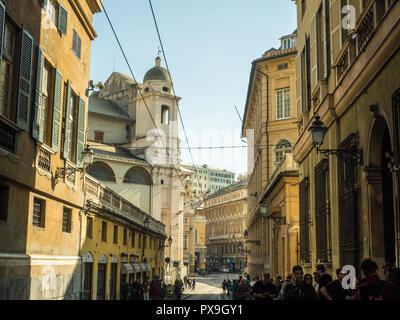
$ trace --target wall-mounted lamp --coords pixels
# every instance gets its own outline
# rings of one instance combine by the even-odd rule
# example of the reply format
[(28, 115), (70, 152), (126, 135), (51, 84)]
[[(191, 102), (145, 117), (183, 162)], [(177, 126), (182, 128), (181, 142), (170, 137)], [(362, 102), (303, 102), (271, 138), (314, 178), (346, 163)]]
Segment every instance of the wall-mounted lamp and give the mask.
[(93, 163), (94, 153), (93, 151), (88, 144), (86, 146), (82, 153), (82, 162), (83, 166), (81, 167), (76, 168), (70, 167), (59, 167), (57, 168), (55, 173), (53, 187), (56, 185), (59, 179), (65, 179), (69, 177), (72, 174), (76, 172), (81, 172), (81, 173), (86, 171), (88, 166)]
[(315, 120), (309, 130), (310, 132), (313, 147), (317, 150), (317, 153), (321, 153), (327, 155), (327, 156), (331, 155), (335, 155), (347, 162), (355, 166), (361, 164), (362, 160), (362, 150), (354, 149), (320, 149), (320, 147), (323, 143), (324, 137), (326, 133), (327, 128), (320, 119), (320, 116), (315, 116)]
[(88, 84), (88, 88), (86, 90), (86, 96), (88, 97), (90, 92), (95, 90), (96, 89), (104, 89), (104, 84), (101, 82), (99, 82), (96, 84), (95, 85), (93, 80), (90, 80)]

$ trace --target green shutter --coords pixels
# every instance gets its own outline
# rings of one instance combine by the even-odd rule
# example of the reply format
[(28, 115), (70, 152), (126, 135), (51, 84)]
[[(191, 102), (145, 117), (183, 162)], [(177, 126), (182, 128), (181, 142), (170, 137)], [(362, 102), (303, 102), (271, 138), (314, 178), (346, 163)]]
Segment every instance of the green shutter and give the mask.
[(33, 115), (32, 132), (32, 137), (37, 140), (43, 141), (43, 139), (40, 139), (40, 119), (42, 104), (42, 93), (43, 77), (44, 59), (44, 55), (42, 49), (38, 46), (37, 59), (36, 82), (34, 105)]
[(22, 39), (20, 65), (19, 89), (18, 98), (17, 122), (20, 127), (25, 130), (29, 130), (29, 111), (31, 91), (31, 85), (32, 63), (33, 43), (33, 39), (31, 35), (25, 30), (23, 30)]
[(60, 151), (59, 150), (60, 128), (61, 107), (62, 87), (62, 76), (61, 72), (57, 69), (56, 71), (54, 91), (54, 100), (53, 113), (52, 136), (52, 149), (56, 152)]
[(59, 3), (59, 8), (58, 13), (59, 11), (58, 24), (58, 28), (59, 32), (64, 34), (65, 36), (67, 33), (67, 29), (68, 15), (68, 11), (60, 4)]
[[(2, 60), (3, 43), (5, 27), (5, 8), (4, 4), (0, 1), (0, 65), (1, 67)], [(0, 78), (1, 76), (1, 68), (0, 69)]]
[(78, 120), (77, 141), (76, 146), (77, 164), (80, 168), (81, 167), (83, 166), (82, 159), (83, 161), (82, 153), (84, 149), (85, 137), (85, 116), (86, 112), (85, 107), (85, 102), (81, 97), (79, 100), (79, 109)]
[(66, 159), (70, 160), (71, 158), (70, 142), (72, 126), (73, 125), (72, 118), (71, 94), (71, 85), (70, 81), (67, 81), (67, 85), (66, 100), (64, 107), (66, 108), (64, 123), (64, 131), (63, 152), (63, 157)]

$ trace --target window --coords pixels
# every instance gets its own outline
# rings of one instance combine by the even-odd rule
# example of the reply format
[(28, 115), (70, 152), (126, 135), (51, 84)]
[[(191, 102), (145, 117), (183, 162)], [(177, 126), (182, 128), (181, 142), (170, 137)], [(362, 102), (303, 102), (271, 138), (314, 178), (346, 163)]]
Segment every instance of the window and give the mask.
[(73, 31), (73, 40), (72, 49), (76, 56), (80, 59), (81, 57), (81, 39), (75, 29)]
[(130, 139), (131, 138), (130, 125), (128, 124), (126, 124), (126, 139)]
[(144, 92), (147, 92), (145, 93), (149, 92), (149, 87), (146, 87), (144, 90)]
[(169, 108), (170, 107), (162, 105), (164, 106), (161, 107), (161, 123), (163, 124), (167, 124), (168, 126), (169, 122)]
[(146, 249), (146, 238), (147, 238), (143, 233), (143, 249)]
[(187, 250), (188, 249), (187, 246), (187, 242), (188, 238), (187, 240), (187, 235), (184, 235), (184, 248), (182, 249)]
[(280, 140), (276, 146), (275, 149), (275, 160), (274, 162), (275, 166), (280, 164), (284, 157), (285, 153), (290, 153), (292, 150), (292, 146), (290, 142), (286, 140)]
[(113, 241), (113, 243), (117, 244), (118, 242), (118, 226), (114, 226)]
[(276, 91), (277, 99), (277, 119), (286, 119), (290, 117), (290, 90), (291, 89), (287, 88), (285, 89), (281, 89)]
[(100, 161), (96, 161), (89, 165), (87, 171), (88, 174), (101, 181), (105, 181), (116, 182), (115, 174), (114, 173), (112, 169), (109, 165), (105, 163)]
[(127, 245), (127, 229), (124, 229), (123, 234), (123, 245)]
[(309, 210), (309, 201), (310, 197), (309, 192), (310, 189), (309, 184), (309, 180), (310, 179), (306, 178), (301, 181), (299, 185), (300, 215), (300, 258), (301, 262), (309, 263), (311, 254), (310, 252), (309, 239), (309, 227), (310, 223)]
[(44, 228), (45, 226), (45, 200), (40, 199), (38, 198), (34, 198), (33, 209), (33, 215), (32, 224), (35, 226)]
[(101, 240), (105, 242), (107, 241), (107, 222), (104, 222), (103, 220), (102, 225), (102, 229)]
[(169, 90), (169, 88), (168, 87), (163, 87), (162, 89), (164, 92), (168, 92)]
[(131, 240), (131, 247), (134, 248), (135, 246), (135, 232), (133, 231), (132, 230), (131, 237), (132, 235)]
[(316, 235), (316, 258), (322, 262), (331, 262), (330, 233), (330, 221), (329, 182), (329, 163), (327, 159), (323, 159), (315, 168), (315, 185), (319, 187), (315, 189), (315, 226), (318, 231)]
[(12, 91), (14, 81), (15, 77), (15, 64), (17, 60), (16, 55), (16, 30), (11, 24), (6, 21), (4, 30), (3, 51), (1, 63), (0, 93), (0, 114), (6, 117), (11, 119)]
[(139, 233), (138, 236), (138, 248), (141, 248), (141, 238), (142, 234)]
[(92, 239), (93, 235), (93, 218), (88, 216), (87, 218), (86, 231), (86, 238)]
[(71, 233), (72, 217), (72, 209), (64, 207), (63, 210), (62, 228), (62, 231), (67, 233)]
[(39, 124), (39, 140), (49, 145), (51, 144), (51, 132), (50, 134), (52, 118), (51, 117), (51, 110), (50, 106), (52, 106), (53, 98), (52, 84), (54, 84), (54, 80), (55, 74), (54, 70), (46, 61), (42, 71), (42, 94), (41, 105), (38, 106), (39, 110), (38, 114)]
[(9, 187), (7, 186), (1, 186), (0, 184), (0, 220), (6, 221), (7, 219), (8, 211), (9, 193)]
[(283, 65), (278, 65), (278, 70), (283, 70), (288, 68), (288, 64), (281, 64)]
[(307, 8), (306, 5), (306, 1), (308, 0), (302, 0), (301, 2), (302, 18), (303, 18)]
[(103, 142), (104, 140), (104, 132), (102, 131), (94, 131), (95, 138), (93, 139), (97, 142)]
[(64, 117), (63, 126), (63, 131), (64, 139), (63, 152), (64, 158), (76, 163), (76, 152), (78, 120), (79, 102), (79, 98), (76, 94), (72, 92), (69, 80), (64, 87), (64, 98), (63, 119)]

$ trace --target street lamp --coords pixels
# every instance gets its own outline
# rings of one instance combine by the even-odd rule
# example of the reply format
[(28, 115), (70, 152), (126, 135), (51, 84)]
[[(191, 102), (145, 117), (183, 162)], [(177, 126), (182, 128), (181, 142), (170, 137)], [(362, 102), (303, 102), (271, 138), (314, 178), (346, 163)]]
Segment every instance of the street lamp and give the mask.
[(350, 163), (355, 166), (362, 163), (362, 150), (354, 149), (355, 148), (349, 149), (319, 149), (323, 143), (324, 138), (327, 131), (327, 128), (320, 119), (320, 116), (315, 116), (315, 120), (309, 129), (311, 137), (313, 147), (317, 150), (317, 153), (321, 153), (327, 155), (327, 156), (331, 155), (335, 155), (345, 161)]
[(82, 167), (72, 168), (74, 167), (58, 167), (56, 170), (54, 180), (54, 187), (56, 183), (57, 184), (58, 180), (67, 178), (72, 174), (76, 172), (81, 172), (81, 173), (86, 171), (88, 166), (92, 164), (94, 156), (94, 152), (88, 144), (85, 148), (82, 152)]

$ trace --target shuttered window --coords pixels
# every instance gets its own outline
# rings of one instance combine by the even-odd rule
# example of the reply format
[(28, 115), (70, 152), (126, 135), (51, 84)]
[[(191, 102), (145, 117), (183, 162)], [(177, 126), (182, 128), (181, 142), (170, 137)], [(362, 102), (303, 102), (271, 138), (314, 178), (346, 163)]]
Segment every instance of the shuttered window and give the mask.
[(107, 241), (107, 223), (103, 221), (102, 224), (101, 240), (105, 242)]
[(92, 239), (93, 235), (93, 218), (91, 217), (87, 217), (86, 230), (86, 238)]
[(63, 210), (62, 227), (62, 231), (67, 233), (71, 233), (72, 219), (72, 209), (64, 207)]
[(291, 89), (287, 88), (285, 89), (281, 89), (276, 91), (277, 103), (277, 119), (285, 119), (290, 118), (290, 90)]
[[(62, 139), (63, 143), (62, 147), (63, 153), (64, 158), (69, 160), (75, 163), (82, 160), (82, 153), (78, 159), (77, 156), (77, 152), (78, 148), (83, 151), (84, 135), (85, 108), (85, 104), (83, 100), (73, 93), (71, 88), (71, 84), (68, 80), (64, 88), (64, 96), (63, 119), (63, 128)], [(80, 143), (78, 146), (78, 136)], [(78, 135), (78, 127), (80, 131)], [(78, 116), (80, 118), (78, 121)]]
[(34, 108), (33, 112), (32, 135), (33, 138), (43, 142), (43, 130), (41, 133), (41, 124), (43, 124), (41, 120), (44, 116), (42, 109), (43, 108), (42, 93), (43, 88), (44, 68), (44, 55), (42, 49), (38, 46), (37, 55), (36, 69), (35, 82), (35, 89)]
[(79, 102), (78, 119), (77, 124), (76, 145), (76, 164), (80, 167), (84, 166), (83, 165), (83, 156), (82, 154), (84, 150), (85, 136), (85, 113), (86, 115), (85, 106), (85, 101), (81, 98), (79, 98)]
[(51, 142), (52, 148), (55, 152), (59, 152), (60, 129), (61, 121), (61, 110), (62, 88), (62, 75), (60, 71), (56, 70), (55, 74), (54, 95), (53, 113), (52, 134), (52, 138)]
[(23, 30), (22, 37), (20, 64), (19, 87), (18, 100), (17, 107), (18, 105), (17, 116), (17, 123), (21, 128), (25, 130), (29, 130), (29, 117), (31, 90), (32, 64), (33, 43), (33, 39), (31, 35), (25, 30)]
[(43, 200), (38, 198), (34, 198), (33, 207), (33, 211), (32, 224), (35, 226), (44, 228), (45, 226), (45, 200)]
[(326, 80), (329, 76), (330, 74), (331, 64), (331, 36), (330, 32), (331, 28), (330, 5), (330, 1), (328, 0), (324, 0), (325, 24), (325, 69), (324, 76)]
[(68, 16), (68, 12), (60, 3), (58, 13), (59, 13), (58, 24), (58, 30), (59, 32), (64, 34), (65, 36), (67, 33)]
[(81, 57), (81, 39), (75, 29), (73, 31), (73, 38), (72, 49), (76, 56), (80, 59)]
[(307, 263), (311, 262), (311, 258), (309, 244), (309, 237), (310, 215), (310, 189), (309, 178), (306, 178), (301, 181), (299, 186), (300, 214), (300, 259), (302, 263)]
[(306, 96), (307, 101), (306, 103), (307, 109), (305, 110), (309, 111), (311, 108), (311, 72), (310, 51), (310, 38), (306, 36), (305, 55), (305, 73), (304, 75), (306, 79), (305, 82), (305, 90), (304, 92)]
[[(360, 190), (358, 181), (359, 177), (358, 173), (359, 167), (354, 165), (349, 161), (345, 161), (338, 157), (338, 174), (339, 208), (339, 238), (340, 260), (340, 265), (354, 265), (357, 269), (360, 264), (361, 247), (360, 234)], [(339, 149), (348, 150), (353, 148), (357, 148), (357, 139), (355, 134), (351, 135), (339, 145)]]
[(124, 229), (123, 234), (123, 245), (127, 245), (127, 229)]
[(329, 164), (328, 159), (323, 159), (315, 168), (315, 216), (317, 260), (324, 262), (331, 262), (330, 232), (330, 217), (329, 184)]
[(114, 244), (117, 244), (118, 242), (118, 226), (114, 226), (113, 241)]
[(131, 243), (131, 247), (134, 248), (135, 246), (135, 233), (136, 232), (132, 231)]

